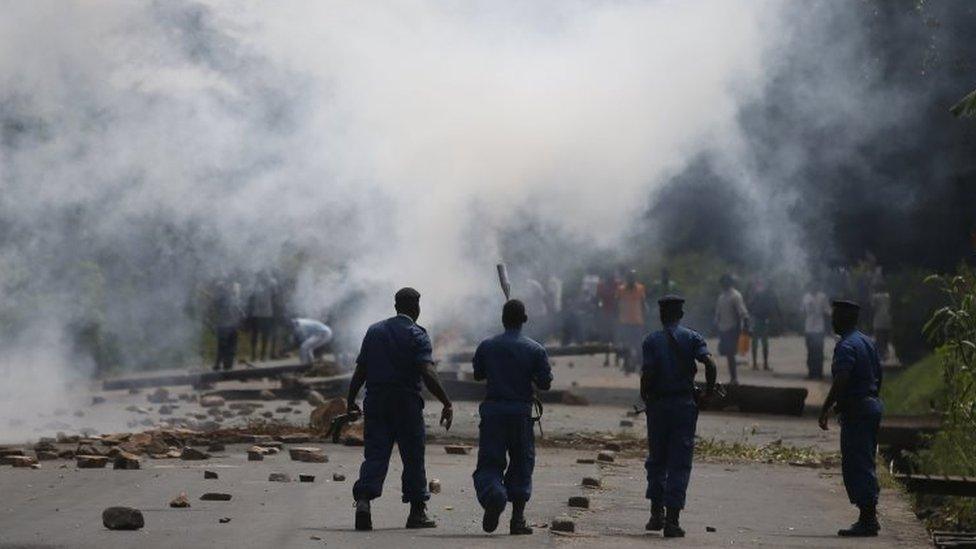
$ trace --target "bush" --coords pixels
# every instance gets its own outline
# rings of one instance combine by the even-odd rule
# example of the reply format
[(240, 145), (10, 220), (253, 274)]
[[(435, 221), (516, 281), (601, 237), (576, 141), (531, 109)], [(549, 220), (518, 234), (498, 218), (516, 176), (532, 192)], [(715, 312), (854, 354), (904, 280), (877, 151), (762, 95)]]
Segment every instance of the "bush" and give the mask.
[(891, 297), (892, 318), (893, 322), (891, 338), (895, 351), (900, 361), (907, 364), (919, 361), (934, 351), (934, 346), (923, 335), (922, 328), (936, 310), (946, 303), (946, 298), (937, 288), (923, 282), (929, 273), (919, 270), (910, 270), (890, 275), (887, 280)]

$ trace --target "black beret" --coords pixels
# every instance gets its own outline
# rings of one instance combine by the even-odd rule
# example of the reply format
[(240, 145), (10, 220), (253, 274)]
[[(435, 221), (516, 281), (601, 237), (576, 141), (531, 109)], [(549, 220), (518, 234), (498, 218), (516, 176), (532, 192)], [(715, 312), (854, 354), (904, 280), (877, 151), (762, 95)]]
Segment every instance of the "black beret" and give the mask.
[(659, 306), (674, 306), (683, 304), (685, 301), (685, 299), (677, 295), (669, 294), (660, 298), (658, 301)]
[(837, 309), (852, 311), (860, 311), (861, 307), (859, 304), (853, 301), (845, 300), (832, 300), (832, 306)]

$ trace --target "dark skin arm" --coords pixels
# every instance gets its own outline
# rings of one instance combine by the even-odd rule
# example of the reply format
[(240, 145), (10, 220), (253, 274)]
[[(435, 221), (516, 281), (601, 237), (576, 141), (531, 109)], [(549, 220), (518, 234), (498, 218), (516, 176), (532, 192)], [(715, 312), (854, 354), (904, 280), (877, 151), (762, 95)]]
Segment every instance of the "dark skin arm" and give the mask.
[[(706, 396), (711, 396), (715, 389), (717, 377), (717, 367), (712, 357), (710, 355), (697, 360), (705, 366), (706, 388)], [(646, 371), (641, 375), (640, 386), (640, 392), (641, 398), (645, 403), (649, 400), (651, 393), (651, 386), (652, 378)]]
[(822, 430), (828, 430), (828, 424), (830, 413), (837, 401), (839, 395), (844, 393), (850, 380), (850, 376), (849, 372), (842, 372), (834, 376), (833, 382), (829, 392), (823, 404), (822, 410), (818, 422), (819, 425)]
[(356, 402), (359, 393), (366, 380), (366, 368), (364, 364), (358, 363), (351, 379), (349, 389), (347, 396), (347, 413), (361, 413), (361, 409)]
[(426, 388), (440, 401), (443, 406), (440, 420), (440, 424), (444, 426), (446, 431), (450, 429), (453, 419), (453, 412), (452, 403), (443, 388), (434, 370), (434, 365), (430, 363), (421, 364), (421, 377)]

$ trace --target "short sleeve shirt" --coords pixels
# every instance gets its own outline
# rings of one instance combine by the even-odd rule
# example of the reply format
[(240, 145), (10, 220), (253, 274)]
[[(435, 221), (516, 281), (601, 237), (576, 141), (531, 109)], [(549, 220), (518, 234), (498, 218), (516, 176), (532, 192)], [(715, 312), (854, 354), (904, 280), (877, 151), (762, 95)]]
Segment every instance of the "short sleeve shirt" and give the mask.
[[(652, 374), (653, 385), (651, 389), (654, 394), (663, 395), (679, 393), (690, 390), (694, 375), (697, 371), (695, 360), (703, 360), (710, 355), (704, 338), (697, 332), (679, 324), (672, 324), (648, 335), (642, 345), (644, 373)], [(665, 329), (673, 334), (680, 352), (680, 357), (673, 352)]]
[(621, 324), (644, 326), (644, 305), (646, 297), (646, 291), (644, 286), (638, 282), (632, 287), (628, 287), (626, 284), (620, 285), (617, 291), (618, 319)]
[(545, 348), (534, 340), (524, 336), (518, 330), (508, 330), (503, 333), (480, 342), (473, 359), (473, 365), (476, 378), (487, 378), (487, 388), (486, 401), (499, 402), (515, 402), (531, 404), (533, 396), (533, 384), (544, 390), (550, 387), (553, 377), (547, 354)]
[(832, 375), (836, 377), (840, 373), (847, 372), (850, 376), (845, 394), (841, 395), (841, 399), (856, 399), (871, 395), (876, 395), (880, 391), (882, 379), (882, 371), (879, 356), (873, 343), (869, 338), (859, 331), (855, 330), (843, 338), (836, 344), (833, 355), (832, 368)]
[(421, 390), (421, 366), (433, 362), (431, 341), (425, 329), (405, 315), (397, 315), (369, 326), (363, 341), (356, 363), (366, 367), (366, 390), (399, 389), (412, 391), (419, 394)]

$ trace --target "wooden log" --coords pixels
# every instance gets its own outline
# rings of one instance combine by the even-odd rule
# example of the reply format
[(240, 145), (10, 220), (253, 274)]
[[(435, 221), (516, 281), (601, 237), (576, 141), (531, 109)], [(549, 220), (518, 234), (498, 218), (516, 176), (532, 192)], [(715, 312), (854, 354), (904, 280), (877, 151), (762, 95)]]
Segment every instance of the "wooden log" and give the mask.
[(103, 381), (103, 390), (116, 390), (165, 386), (192, 385), (206, 385), (221, 381), (242, 381), (266, 378), (273, 378), (288, 374), (302, 373), (310, 369), (310, 365), (296, 364), (250, 368), (243, 368), (226, 371), (204, 371), (196, 372), (181, 370), (164, 370), (125, 377), (111, 378)]

